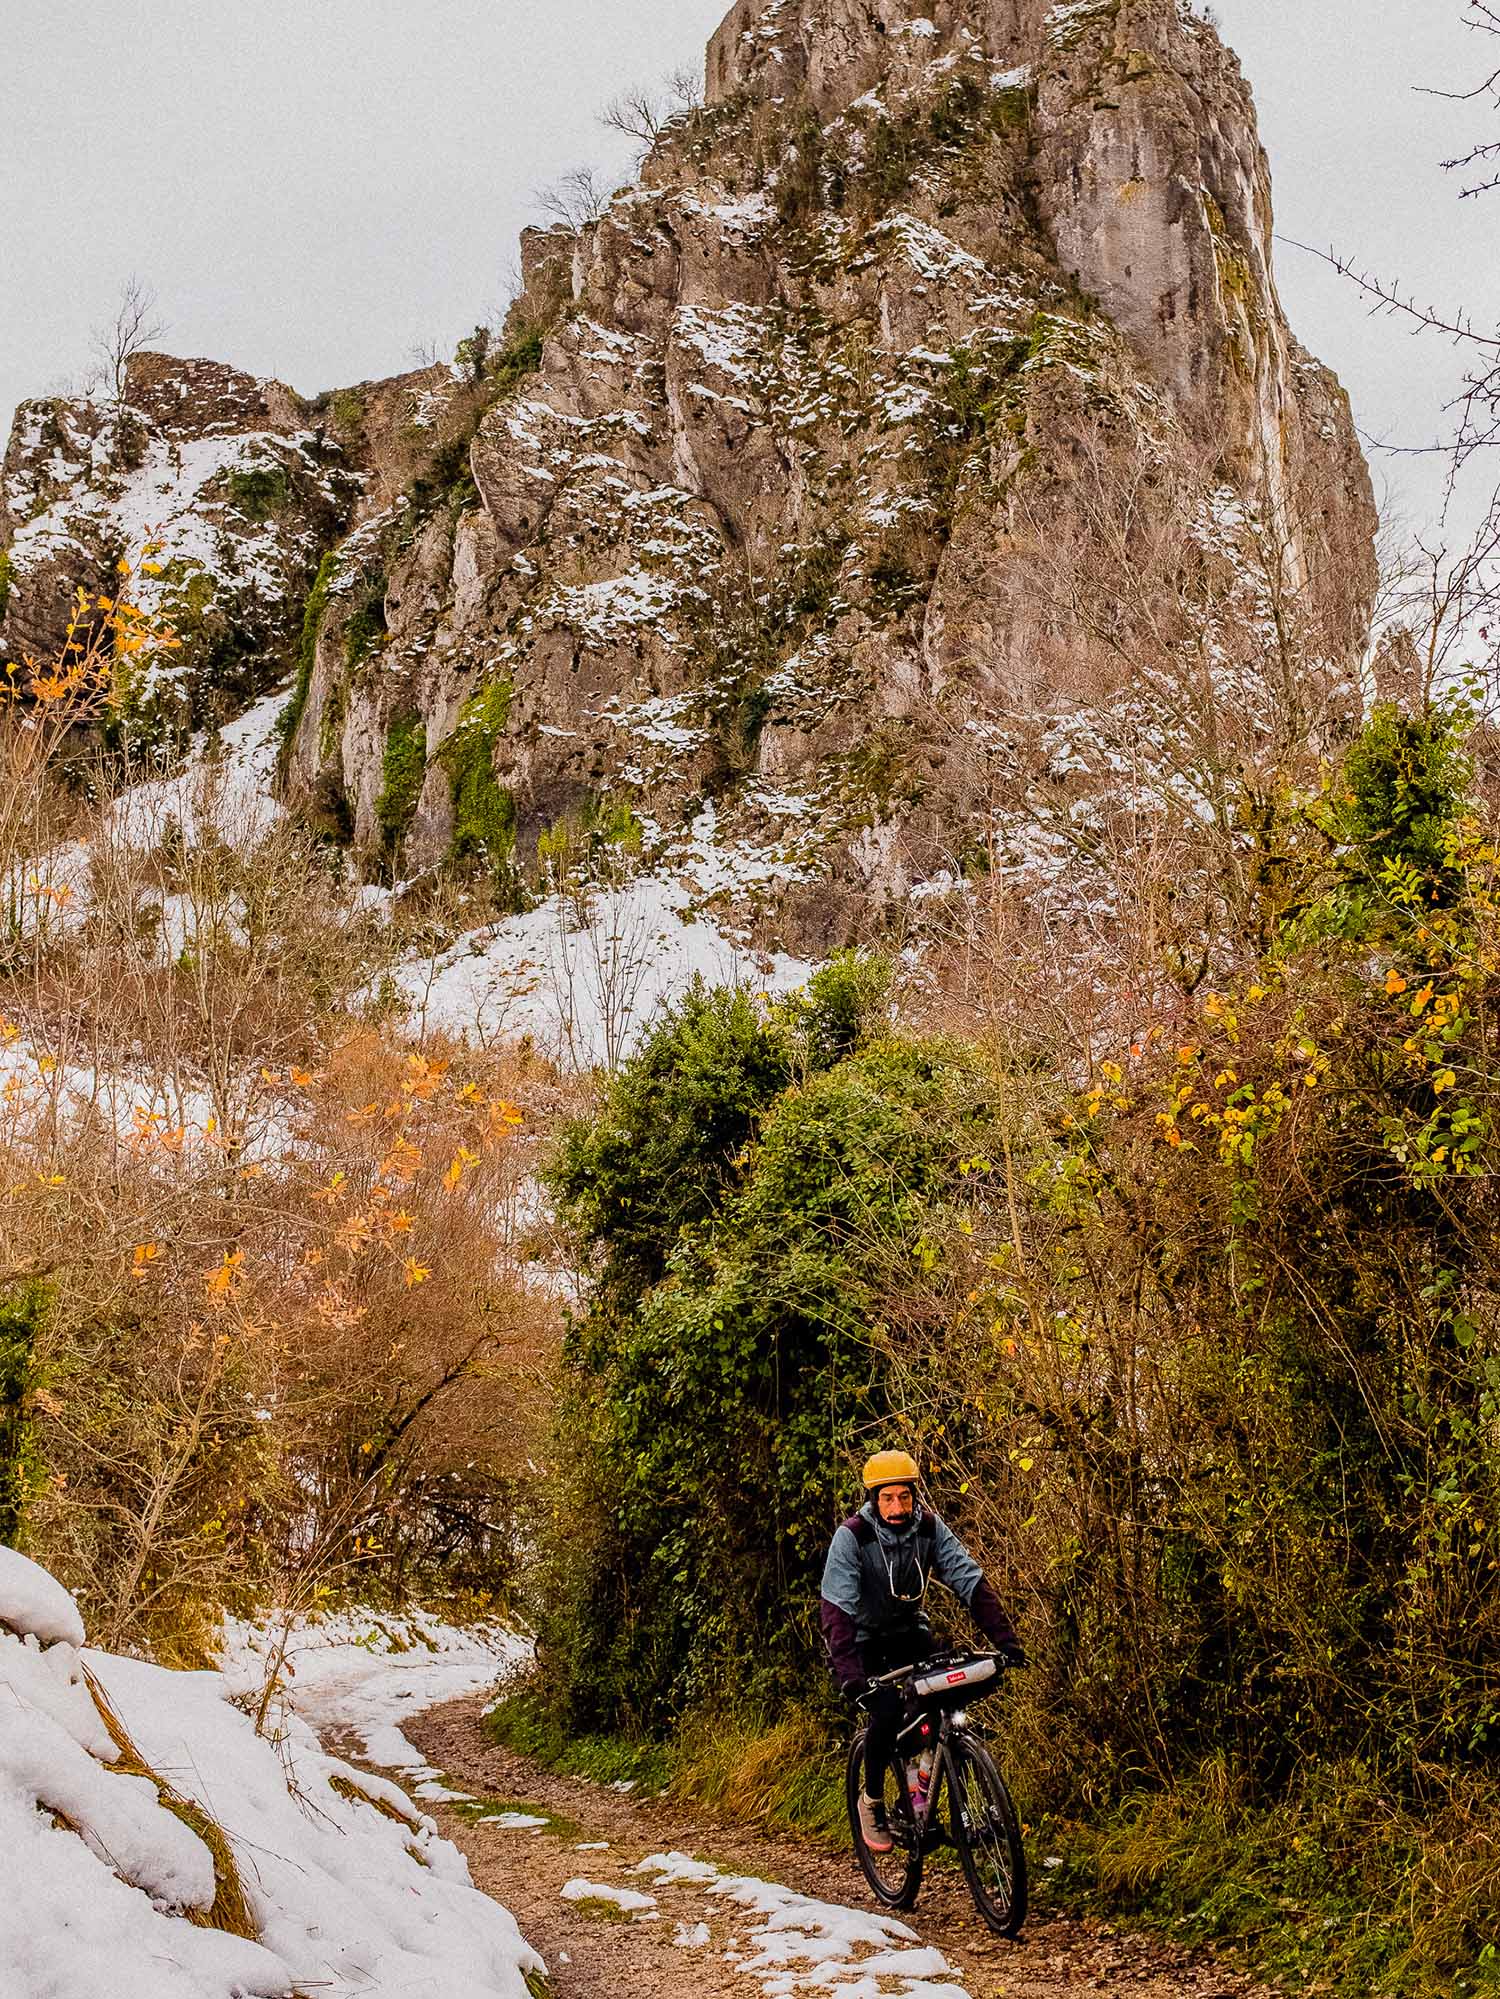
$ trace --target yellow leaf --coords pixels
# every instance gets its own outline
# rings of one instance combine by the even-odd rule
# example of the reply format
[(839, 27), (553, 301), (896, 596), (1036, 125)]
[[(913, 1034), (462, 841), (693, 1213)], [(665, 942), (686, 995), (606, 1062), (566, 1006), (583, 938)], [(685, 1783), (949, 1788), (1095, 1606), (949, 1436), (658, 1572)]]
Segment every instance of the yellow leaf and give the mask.
[(406, 1288), (412, 1288), (424, 1282), (431, 1274), (430, 1268), (422, 1265), (413, 1257), (408, 1257), (403, 1265)]
[(220, 1265), (205, 1275), (205, 1291), (210, 1298), (221, 1298), (227, 1296), (233, 1289), (239, 1269), (243, 1262), (243, 1252), (238, 1251), (231, 1253), (226, 1252)]

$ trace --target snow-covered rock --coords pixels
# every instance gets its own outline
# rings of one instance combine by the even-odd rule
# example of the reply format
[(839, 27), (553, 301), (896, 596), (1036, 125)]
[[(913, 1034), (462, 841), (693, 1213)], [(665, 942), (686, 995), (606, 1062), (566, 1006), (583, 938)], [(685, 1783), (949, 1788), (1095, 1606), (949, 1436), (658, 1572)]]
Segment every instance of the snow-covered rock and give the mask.
[(441, 1992), (445, 1999), (528, 1999), (527, 1975), (545, 1969), (508, 1912), (473, 1888), (465, 1859), (396, 1786), (326, 1755), (308, 1724), (275, 1704), (275, 1739), (261, 1737), (220, 1673), (182, 1673), (77, 1647), (84, 1635), (72, 1600), (43, 1569), (0, 1549), (0, 1605), (11, 1630), (0, 1636), (0, 1847), (6, 1886), (0, 1901), (0, 1990), (10, 1999), (289, 1999), (293, 1993)]
[(0, 1625), (21, 1637), (34, 1637), (44, 1645), (59, 1643), (80, 1647), (85, 1641), (85, 1627), (72, 1595), (42, 1567), (8, 1546), (0, 1546)]
[(0, 659), (51, 658), (62, 642), (76, 589), (115, 596), (126, 565), (131, 599), (177, 632), (176, 649), (151, 648), (120, 664), (112, 701), (125, 732), (147, 743), (232, 717), (268, 685), (285, 678), (301, 624), (304, 599), (322, 550), (346, 530), (359, 484), (339, 445), (282, 384), (259, 381), (220, 364), (144, 353), (134, 359), (120, 404), (50, 398), (21, 405), (0, 472), (0, 543), (4, 549), (4, 588), (0, 592)]

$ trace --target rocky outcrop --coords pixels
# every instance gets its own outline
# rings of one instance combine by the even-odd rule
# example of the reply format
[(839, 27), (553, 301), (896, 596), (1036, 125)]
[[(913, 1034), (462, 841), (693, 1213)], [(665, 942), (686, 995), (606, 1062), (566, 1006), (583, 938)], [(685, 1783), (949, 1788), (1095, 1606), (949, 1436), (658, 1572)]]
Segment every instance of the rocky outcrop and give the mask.
[[(595, 826), (625, 803), (653, 858), (713, 891), (771, 898), (805, 944), (825, 944), (1001, 840), (1036, 866), (1046, 846), (1017, 832), (1020, 804), (1046, 783), (1069, 814), (1166, 752), (1163, 677), (1187, 665), (1230, 690), (1249, 758), (1290, 727), (1273, 686), (1332, 690), (1316, 726), (1336, 726), (1365, 639), (1374, 584), (1371, 491), (1342, 390), (1288, 333), (1271, 274), (1271, 189), (1247, 85), (1211, 26), (1175, 0), (954, 0), (739, 0), (709, 46), (707, 104), (667, 126), (631, 187), (582, 228), (529, 232), (522, 245), (524, 288), (500, 341), (466, 345), (456, 366), (321, 399), (316, 420), (363, 480), (353, 532), (325, 559), (307, 607), (285, 773), (287, 794), (350, 839), (369, 864), (415, 871), (451, 856), (526, 875), (549, 828)], [(1124, 603), (1138, 562), (1154, 661), (1081, 597), (1106, 583)], [(1273, 671), (1243, 657), (1247, 636), (1277, 653)]]
[(134, 356), (119, 404), (55, 398), (21, 405), (0, 474), (0, 537), (6, 585), (0, 605), (0, 657), (47, 659), (62, 645), (76, 589), (114, 594), (125, 564), (132, 598), (177, 629), (181, 646), (134, 662), (115, 689), (114, 719), (122, 735), (147, 747), (227, 719), (284, 677), (318, 556), (345, 531), (359, 486), (334, 438), (308, 422), (306, 406), (284, 384), (259, 380), (220, 363), (144, 353)]

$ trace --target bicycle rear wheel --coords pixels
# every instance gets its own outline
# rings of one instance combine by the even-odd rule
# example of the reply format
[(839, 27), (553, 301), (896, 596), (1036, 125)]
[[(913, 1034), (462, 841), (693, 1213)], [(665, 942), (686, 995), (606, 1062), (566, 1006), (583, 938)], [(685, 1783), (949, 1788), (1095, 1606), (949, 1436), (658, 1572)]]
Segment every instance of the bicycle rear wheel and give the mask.
[(1027, 1910), (1027, 1872), (1019, 1821), (1005, 1782), (987, 1750), (975, 1739), (965, 1736), (951, 1742), (947, 1751), (950, 1828), (973, 1900), (986, 1923), (999, 1934), (1012, 1938), (1020, 1933)]
[(884, 1801), (893, 1844), (889, 1854), (872, 1854), (861, 1835), (858, 1808), (864, 1781), (865, 1730), (859, 1730), (850, 1748), (846, 1777), (846, 1805), (855, 1852), (864, 1875), (876, 1897), (886, 1906), (908, 1910), (915, 1903), (923, 1873), (922, 1839), (913, 1826), (903, 1776), (895, 1766), (888, 1767), (884, 1780)]

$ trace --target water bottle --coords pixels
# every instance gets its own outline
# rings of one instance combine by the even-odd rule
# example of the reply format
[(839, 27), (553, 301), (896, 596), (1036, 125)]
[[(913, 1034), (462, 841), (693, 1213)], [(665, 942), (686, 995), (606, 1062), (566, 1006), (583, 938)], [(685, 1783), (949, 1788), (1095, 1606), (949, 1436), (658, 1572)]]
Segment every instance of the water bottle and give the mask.
[(931, 1748), (924, 1748), (916, 1762), (908, 1767), (908, 1779), (913, 1813), (919, 1819), (924, 1816), (927, 1808), (928, 1788), (932, 1773), (934, 1758)]

